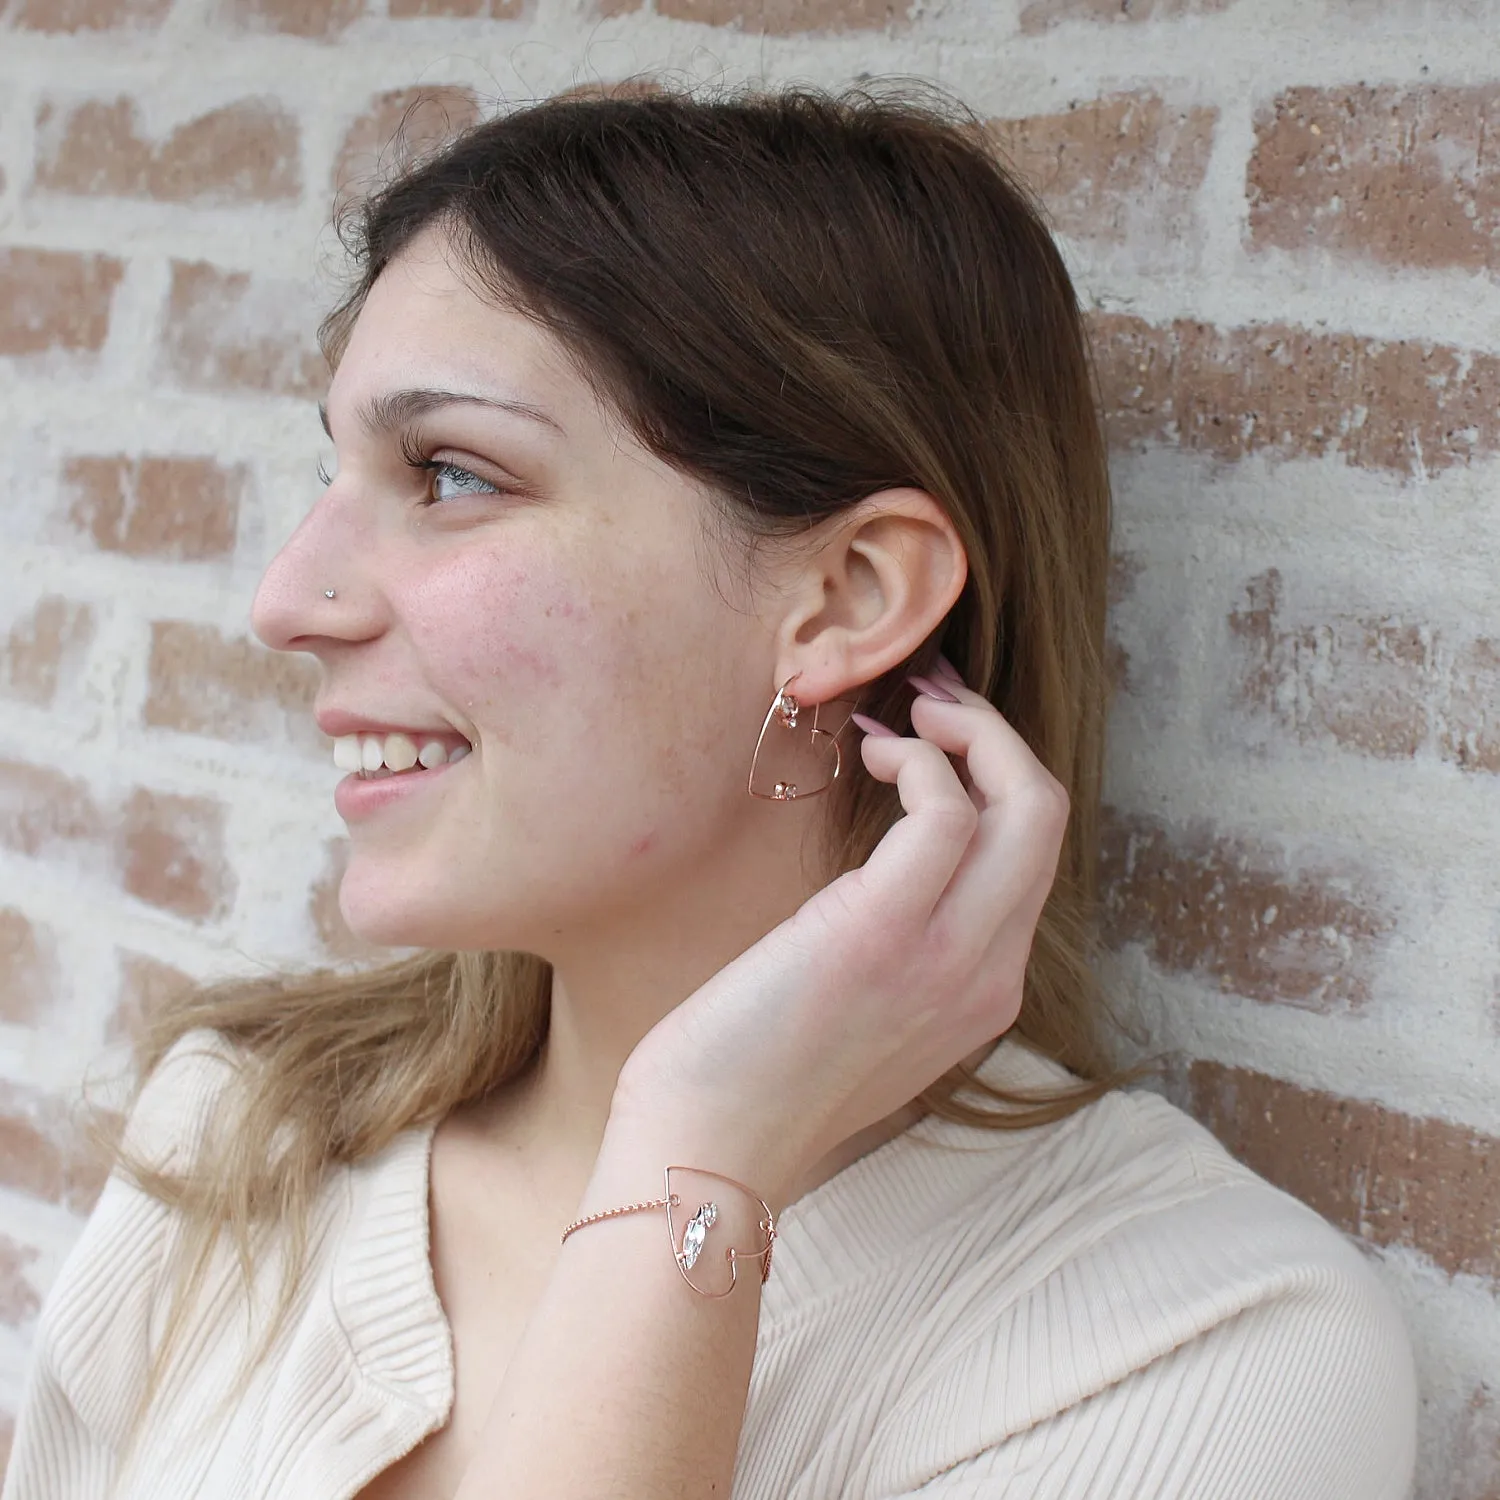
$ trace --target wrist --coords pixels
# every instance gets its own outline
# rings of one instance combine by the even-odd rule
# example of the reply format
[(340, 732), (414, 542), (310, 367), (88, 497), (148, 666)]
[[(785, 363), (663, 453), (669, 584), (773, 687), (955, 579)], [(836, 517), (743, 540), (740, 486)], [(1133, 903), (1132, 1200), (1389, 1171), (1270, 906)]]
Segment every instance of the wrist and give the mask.
[(744, 1184), (778, 1216), (791, 1197), (804, 1168), (787, 1131), (775, 1133), (715, 1111), (711, 1103), (690, 1109), (617, 1091), (585, 1196), (588, 1202), (579, 1212), (591, 1212), (602, 1205), (600, 1197), (626, 1190), (632, 1198), (663, 1194), (666, 1166), (681, 1166), (715, 1173)]

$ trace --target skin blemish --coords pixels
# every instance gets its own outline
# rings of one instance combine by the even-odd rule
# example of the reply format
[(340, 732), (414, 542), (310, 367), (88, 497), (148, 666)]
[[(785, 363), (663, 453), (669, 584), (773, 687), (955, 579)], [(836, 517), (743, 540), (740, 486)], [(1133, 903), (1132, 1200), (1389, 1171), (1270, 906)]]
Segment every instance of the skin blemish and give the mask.
[(633, 841), (629, 851), (630, 857), (635, 858), (643, 855), (655, 844), (655, 833), (649, 831)]
[(562, 680), (556, 661), (537, 650), (531, 650), (514, 641), (506, 643), (501, 654), (506, 666), (517, 668), (536, 681), (551, 686), (557, 686)]

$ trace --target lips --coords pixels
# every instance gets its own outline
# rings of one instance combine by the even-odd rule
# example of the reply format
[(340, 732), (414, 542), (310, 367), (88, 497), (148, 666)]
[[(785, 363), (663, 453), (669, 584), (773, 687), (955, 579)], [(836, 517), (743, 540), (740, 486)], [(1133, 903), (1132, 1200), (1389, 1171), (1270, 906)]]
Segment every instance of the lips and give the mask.
[(384, 766), (366, 770), (362, 761), (360, 768), (341, 778), (334, 790), (335, 809), (346, 822), (353, 824), (383, 810), (404, 802), (420, 801), (424, 792), (441, 784), (449, 777), (462, 774), (462, 763), (471, 756), (466, 742), (460, 753), (448, 756), (440, 763), (427, 767), (418, 762), (410, 769), (397, 771)]

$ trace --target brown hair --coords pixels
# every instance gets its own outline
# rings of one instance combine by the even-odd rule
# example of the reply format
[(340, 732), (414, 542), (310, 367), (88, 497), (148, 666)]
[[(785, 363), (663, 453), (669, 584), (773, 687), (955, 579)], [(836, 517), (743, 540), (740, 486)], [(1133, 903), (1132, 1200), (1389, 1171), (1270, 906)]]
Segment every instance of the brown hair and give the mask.
[[(320, 333), (334, 365), (371, 284), (422, 229), (441, 226), (484, 291), (549, 329), (651, 453), (710, 487), (725, 534), (755, 545), (786, 541), (875, 490), (919, 486), (944, 505), (968, 552), (968, 580), (943, 624), (911, 659), (862, 691), (865, 710), (904, 730), (911, 697), (905, 673), (929, 670), (940, 649), (1000, 710), (1071, 796), (1071, 817), (1054, 887), (1038, 926), (1016, 1035), (1079, 1075), (1070, 1087), (1021, 1098), (985, 1087), (959, 1066), (918, 1097), (927, 1110), (969, 1125), (1013, 1130), (1057, 1119), (1116, 1085), (1098, 1032), (1104, 1004), (1093, 970), (1097, 825), (1108, 681), (1103, 653), (1111, 498), (1086, 343), (1074, 289), (1036, 205), (1002, 163), (978, 116), (928, 84), (891, 80), (841, 91), (746, 86), (705, 98), (644, 83), (564, 94), (479, 123), (353, 208), (343, 221), (356, 279)], [(547, 1033), (550, 967), (532, 954), (427, 953), (369, 972), (316, 972), (216, 985), (157, 1009), (141, 1030), (135, 1063), (142, 1082), (184, 1033), (205, 1026), (223, 1035), (241, 1061), (232, 1126), (218, 1130), (189, 1169), (158, 1173), (121, 1152), (120, 1163), (189, 1224), (173, 1273), (176, 1301), (151, 1388), (220, 1231), (228, 1230), (247, 1269), (259, 1234), (288, 1228), (292, 1246), (285, 1299), (259, 1353), (270, 1346), (300, 1272), (309, 1209), (329, 1164), (355, 1162), (519, 1074)], [(893, 787), (861, 774), (839, 780), (829, 818), (835, 872), (862, 864), (900, 810)]]

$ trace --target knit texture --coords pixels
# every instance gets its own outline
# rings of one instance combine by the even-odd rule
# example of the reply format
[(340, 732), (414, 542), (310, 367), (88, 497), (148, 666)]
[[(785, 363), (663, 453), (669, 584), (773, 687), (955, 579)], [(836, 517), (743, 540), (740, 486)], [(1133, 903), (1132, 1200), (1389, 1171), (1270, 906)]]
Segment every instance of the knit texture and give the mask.
[[(966, 1127), (928, 1116), (787, 1207), (780, 1218), (737, 1459), (732, 1500), (994, 1500), (1149, 1496), (1161, 1500), (1407, 1500), (1413, 1477), (1417, 1399), (1411, 1353), (1401, 1317), (1357, 1247), (1310, 1210), (1236, 1162), (1192, 1119), (1148, 1091), (1116, 1092), (1057, 1123), (1010, 1133)], [(345, 1500), (446, 1420), (453, 1400), (452, 1340), (429, 1264), (428, 1178), (433, 1130), (406, 1130), (377, 1158), (329, 1172), (315, 1217), (316, 1246), (291, 1325), (226, 1424), (204, 1420), (251, 1347), (276, 1277), (275, 1253), (258, 1268), (257, 1295), (247, 1304), (226, 1251), (207, 1298), (205, 1323), (151, 1414), (139, 1461), (121, 1475), (115, 1459), (130, 1395), (139, 1387), (163, 1317), (156, 1290), (174, 1216), (114, 1175), (44, 1302), (2, 1500), (265, 1500), (296, 1495)], [(149, 1083), (129, 1123), (134, 1138), (166, 1153), (190, 1148), (230, 1074), (222, 1041), (206, 1030), (183, 1037)], [(987, 1080), (1022, 1089), (1058, 1083), (1066, 1072), (1008, 1041), (983, 1066)]]

